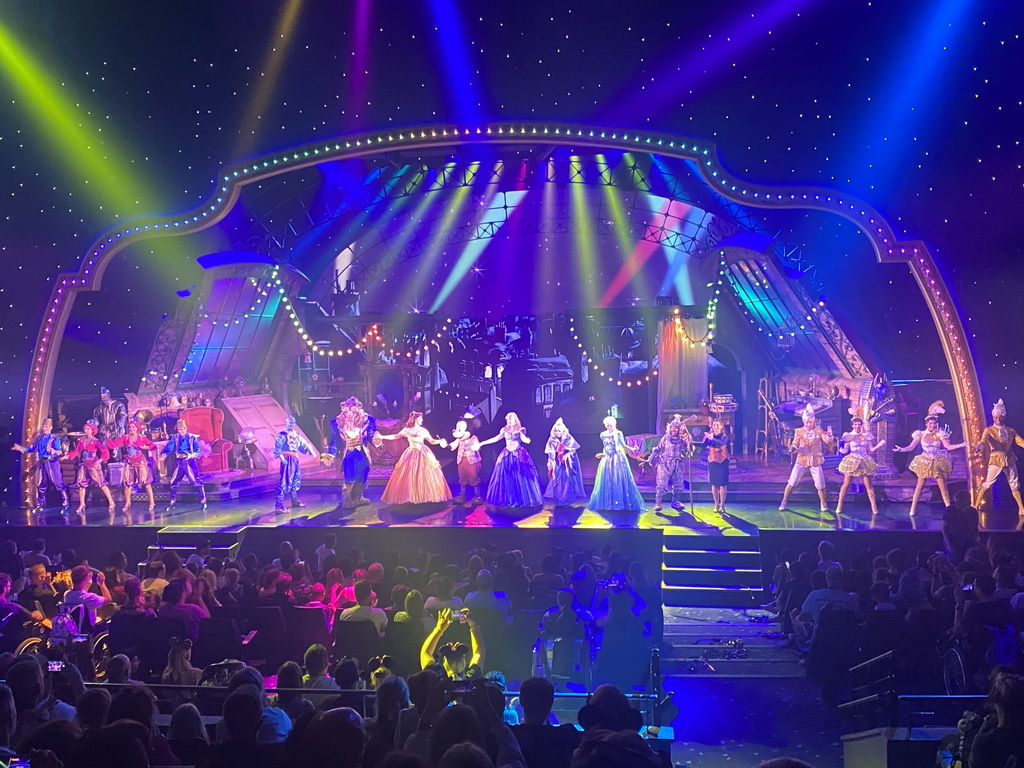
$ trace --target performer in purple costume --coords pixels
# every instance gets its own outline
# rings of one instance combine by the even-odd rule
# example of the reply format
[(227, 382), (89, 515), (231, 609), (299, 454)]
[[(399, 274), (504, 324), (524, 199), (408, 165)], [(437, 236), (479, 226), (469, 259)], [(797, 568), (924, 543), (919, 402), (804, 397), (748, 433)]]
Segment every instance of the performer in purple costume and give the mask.
[(572, 436), (560, 417), (552, 426), (545, 450), (547, 457), (547, 467), (550, 481), (544, 493), (544, 498), (553, 500), (556, 507), (570, 506), (579, 499), (586, 497), (584, 489), (580, 463), (577, 453), (581, 446)]
[(628, 462), (628, 454), (633, 452), (625, 442), (622, 432), (617, 429), (616, 419), (609, 416), (604, 419), (605, 430), (601, 435), (604, 451), (598, 455), (600, 459), (593, 491), (587, 507), (595, 511), (644, 511), (646, 505), (638, 489)]
[(174, 455), (176, 459), (174, 470), (170, 482), (170, 502), (166, 511), (171, 511), (176, 505), (178, 488), (182, 481), (187, 481), (197, 489), (202, 510), (207, 510), (207, 500), (204, 486), (199, 478), (199, 474), (197, 461), (200, 455), (199, 437), (188, 433), (186, 421), (179, 419), (176, 423), (176, 434), (172, 435), (164, 450), (165, 455)]
[(360, 401), (353, 397), (341, 403), (341, 412), (331, 422), (331, 440), (327, 453), (321, 455), (321, 460), (327, 467), (331, 464), (340, 450), (342, 454), (341, 467), (346, 491), (342, 505), (347, 508), (365, 505), (371, 503), (362, 494), (368, 481), (370, 466), (369, 444), (380, 447), (382, 443), (377, 433), (376, 420), (371, 416), (366, 414)]
[(503, 440), (506, 446), (499, 455), (492, 472), (486, 495), (487, 502), (498, 507), (540, 507), (544, 503), (540, 489), (538, 472), (528, 451), (525, 447), (530, 441), (516, 413), (510, 411), (506, 417), (506, 424), (496, 436), (480, 443), (480, 447)]
[(86, 489), (91, 486), (100, 488), (108, 502), (108, 511), (112, 523), (115, 509), (115, 504), (103, 473), (102, 462), (108, 460), (110, 455), (105, 445), (97, 439), (98, 425), (96, 421), (90, 419), (83, 426), (84, 435), (78, 442), (74, 449), (63, 457), (68, 460), (79, 459), (77, 470), (77, 483), (79, 491), (79, 505), (76, 511), (79, 515), (84, 515)]
[(290, 495), (292, 509), (306, 506), (298, 499), (298, 492), (301, 486), (301, 470), (298, 457), (300, 453), (312, 456), (316, 455), (313, 449), (295, 428), (296, 419), (290, 415), (286, 418), (285, 429), (276, 436), (274, 448), (274, 457), (280, 459), (280, 477), (276, 496), (275, 511), (284, 513), (284, 497), (286, 493)]
[(35, 511), (41, 511), (45, 506), (47, 488), (54, 487), (61, 495), (62, 511), (66, 511), (69, 506), (67, 491), (62, 475), (60, 460), (63, 450), (63, 445), (60, 437), (52, 434), (53, 420), (47, 417), (43, 423), (41, 431), (31, 445), (25, 446), (15, 443), (11, 449), (23, 453), (35, 453), (37, 457), (37, 503)]

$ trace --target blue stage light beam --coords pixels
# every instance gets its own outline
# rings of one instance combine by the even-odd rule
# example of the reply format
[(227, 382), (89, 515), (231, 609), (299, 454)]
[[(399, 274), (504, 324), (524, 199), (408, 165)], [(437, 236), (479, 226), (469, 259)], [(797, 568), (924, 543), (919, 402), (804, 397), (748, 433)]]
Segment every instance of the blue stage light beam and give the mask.
[(481, 103), (480, 92), (474, 78), (479, 77), (479, 73), (474, 69), (470, 56), (470, 51), (463, 25), (455, 0), (430, 0), (430, 6), (435, 24), (436, 41), (447, 86), (447, 93), (452, 101), (453, 116), (459, 121), (472, 123), (481, 120)]

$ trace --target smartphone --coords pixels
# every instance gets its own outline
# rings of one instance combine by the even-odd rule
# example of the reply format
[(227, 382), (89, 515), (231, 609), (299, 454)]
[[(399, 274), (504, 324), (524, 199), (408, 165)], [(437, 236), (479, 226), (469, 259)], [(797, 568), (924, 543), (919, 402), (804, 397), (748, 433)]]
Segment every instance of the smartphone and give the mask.
[(72, 643), (83, 643), (88, 642), (90, 638), (88, 634), (76, 634), (72, 636)]
[(466, 694), (472, 691), (472, 680), (457, 680), (450, 683), (449, 688), (450, 693), (455, 694)]
[(59, 672), (63, 670), (65, 665), (65, 662), (61, 660), (52, 660), (48, 662), (48, 672)]
[(973, 591), (973, 584), (968, 584), (962, 587), (962, 591), (969, 592), (969, 591)]

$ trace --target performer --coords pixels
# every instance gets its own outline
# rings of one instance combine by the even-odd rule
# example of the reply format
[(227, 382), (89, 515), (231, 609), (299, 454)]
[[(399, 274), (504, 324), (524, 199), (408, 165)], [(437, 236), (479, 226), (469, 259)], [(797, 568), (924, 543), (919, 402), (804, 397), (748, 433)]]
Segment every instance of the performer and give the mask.
[(128, 432), (120, 437), (106, 442), (110, 451), (122, 450), (125, 461), (123, 475), (124, 511), (128, 524), (132, 524), (130, 512), (132, 487), (136, 485), (144, 487), (148, 498), (148, 511), (153, 512), (155, 505), (154, 494), (152, 486), (154, 479), (147, 452), (156, 448), (155, 444), (144, 434), (142, 421), (133, 418), (128, 424)]
[(552, 426), (545, 450), (547, 457), (547, 468), (550, 481), (544, 493), (544, 498), (553, 500), (556, 507), (570, 506), (579, 499), (586, 498), (583, 483), (581, 467), (577, 453), (581, 446), (572, 436), (561, 418), (558, 418)]
[(720, 419), (716, 419), (711, 422), (711, 429), (703, 435), (703, 442), (708, 448), (708, 475), (716, 511), (722, 513), (726, 511), (725, 505), (728, 491), (730, 462), (729, 449), (730, 439), (724, 428), (724, 424)]
[(1013, 497), (1017, 503), (1019, 516), (1024, 517), (1024, 502), (1021, 495), (1017, 459), (1013, 450), (1014, 444), (1024, 448), (1024, 439), (1005, 424), (1006, 416), (1006, 408), (1001, 398), (992, 408), (993, 424), (983, 431), (982, 438), (976, 448), (981, 454), (987, 465), (987, 475), (978, 492), (975, 507), (980, 509), (987, 491), (993, 487), (1000, 474), (1005, 472)]
[(79, 493), (79, 505), (76, 511), (80, 516), (84, 513), (86, 491), (89, 486), (99, 487), (108, 502), (108, 512), (112, 523), (115, 509), (115, 504), (103, 474), (102, 462), (109, 458), (109, 452), (105, 445), (97, 439), (98, 425), (95, 420), (90, 419), (83, 426), (84, 435), (78, 442), (74, 449), (63, 457), (68, 460), (78, 459), (77, 482)]
[[(452, 433), (453, 440), (449, 441), (449, 449), (456, 451), (458, 475), (460, 484), (460, 493), (454, 500), (455, 505), (460, 505), (471, 499), (472, 504), (482, 503), (483, 499), (480, 494), (480, 472), (481, 460), (479, 439), (469, 431), (469, 426), (467, 420), (459, 420)], [(475, 488), (476, 496), (470, 496)]]
[(543, 505), (543, 499), (539, 484), (539, 475), (533, 460), (525, 446), (530, 440), (516, 413), (510, 411), (506, 416), (505, 425), (496, 436), (480, 443), (481, 447), (504, 439), (505, 445), (498, 458), (493, 469), (486, 494), (487, 502), (497, 507), (539, 507)]
[(603, 452), (598, 454), (599, 462), (593, 491), (587, 507), (595, 511), (642, 511), (647, 507), (638, 489), (628, 462), (627, 454), (636, 454), (626, 443), (622, 432), (617, 429), (617, 420), (610, 416), (604, 419), (605, 431), (600, 434), (603, 445)]
[(918, 478), (913, 494), (910, 515), (915, 515), (920, 495), (927, 479), (931, 478), (935, 480), (946, 506), (950, 506), (950, 499), (946, 482), (953, 470), (946, 451), (966, 447), (966, 442), (956, 445), (948, 443), (949, 433), (940, 429), (938, 415), (944, 412), (942, 401), (930, 405), (929, 412), (925, 419), (925, 429), (912, 432), (913, 441), (907, 446), (894, 448), (894, 453), (908, 453), (920, 444), (922, 452), (914, 457), (908, 467)]
[(865, 487), (873, 515), (878, 513), (875, 491), (870, 480), (877, 470), (877, 465), (870, 455), (877, 452), (887, 441), (882, 440), (874, 444), (874, 438), (871, 432), (867, 429), (863, 417), (854, 417), (851, 423), (851, 431), (842, 435), (839, 453), (846, 454), (837, 468), (844, 478), (840, 489), (836, 512), (837, 518), (841, 513), (845, 496), (854, 477), (860, 477)]
[[(656, 469), (655, 512), (662, 509), (662, 498), (671, 486), (672, 497), (671, 506), (678, 510), (683, 506), (679, 499), (685, 488), (684, 458), (689, 455), (692, 445), (692, 441), (680, 415), (675, 415), (667, 422), (665, 433), (653, 451), (650, 460)], [(718, 508), (716, 496), (716, 512)]]
[(306, 506), (298, 499), (298, 492), (301, 486), (301, 470), (298, 457), (300, 453), (312, 456), (317, 455), (315, 451), (296, 429), (296, 419), (291, 415), (287, 415), (285, 422), (285, 429), (277, 434), (273, 451), (274, 457), (280, 459), (280, 474), (275, 503), (275, 512), (284, 512), (284, 495), (289, 493), (292, 509)]
[(41, 511), (45, 506), (47, 488), (52, 487), (60, 493), (63, 513), (67, 511), (69, 504), (67, 490), (62, 475), (60, 460), (63, 450), (63, 444), (60, 437), (52, 434), (53, 421), (50, 417), (43, 421), (41, 430), (31, 445), (25, 446), (14, 443), (11, 449), (23, 453), (35, 453), (37, 457), (37, 504), (34, 511)]
[[(109, 445), (109, 441), (118, 439), (126, 434), (128, 418), (125, 402), (114, 397), (106, 387), (100, 387), (100, 393), (101, 403), (94, 409), (93, 418), (97, 423), (99, 431), (97, 437)], [(112, 452), (113, 460), (120, 461), (120, 453)]]
[(200, 455), (199, 439), (197, 435), (188, 433), (187, 423), (182, 419), (178, 419), (175, 427), (176, 433), (171, 435), (163, 453), (167, 455), (174, 455), (176, 460), (173, 473), (170, 482), (170, 498), (167, 512), (175, 509), (179, 485), (186, 480), (195, 487), (198, 493), (202, 510), (207, 510), (207, 499), (204, 487), (200, 479), (197, 461)]
[(392, 505), (448, 502), (453, 496), (445, 479), (438, 460), (426, 443), (447, 447), (447, 440), (434, 438), (422, 425), (423, 413), (411, 410), (405, 427), (394, 435), (381, 435), (382, 440), (406, 439), (409, 445), (398, 460), (382, 495), (382, 501)]
[(795, 429), (790, 449), (796, 454), (796, 459), (784, 492), (783, 500), (779, 507), (780, 512), (786, 510), (789, 497), (793, 489), (807, 471), (809, 470), (820, 500), (820, 511), (827, 512), (824, 471), (823, 473), (824, 453), (836, 450), (836, 442), (830, 426), (826, 431), (818, 427), (813, 407), (808, 404), (802, 414), (803, 427)]
[(341, 465), (346, 493), (343, 506), (348, 508), (365, 505), (371, 503), (362, 494), (368, 481), (370, 466), (369, 443), (379, 448), (381, 444), (374, 417), (366, 414), (360, 401), (353, 396), (341, 403), (341, 412), (331, 422), (331, 439), (327, 453), (320, 456), (324, 465), (330, 465), (340, 450), (342, 454)]

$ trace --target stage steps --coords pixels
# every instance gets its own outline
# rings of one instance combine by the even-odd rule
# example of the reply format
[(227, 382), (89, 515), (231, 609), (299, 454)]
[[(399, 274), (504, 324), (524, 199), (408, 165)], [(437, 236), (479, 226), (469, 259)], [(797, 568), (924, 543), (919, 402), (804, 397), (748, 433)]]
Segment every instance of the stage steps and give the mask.
[(226, 560), (237, 559), (245, 532), (244, 528), (237, 531), (225, 531), (220, 528), (196, 526), (168, 526), (157, 531), (157, 542), (148, 548), (147, 556), (150, 561), (161, 552), (171, 550), (177, 552), (183, 561), (194, 552), (197, 545), (204, 540), (209, 540), (211, 544), (211, 556)]
[(663, 540), (662, 592), (663, 604), (668, 607), (712, 606), (738, 608), (751, 608), (766, 602), (765, 593), (762, 582), (759, 542), (758, 536), (727, 536), (689, 535), (666, 533)]

